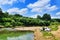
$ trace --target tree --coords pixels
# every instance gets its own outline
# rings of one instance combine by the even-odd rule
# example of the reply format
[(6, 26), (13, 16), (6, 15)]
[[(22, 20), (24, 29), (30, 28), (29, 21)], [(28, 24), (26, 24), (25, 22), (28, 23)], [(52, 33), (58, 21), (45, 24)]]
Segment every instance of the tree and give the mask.
[(22, 15), (17, 14), (13, 15), (17, 17), (22, 17)]
[(9, 22), (4, 22), (4, 26), (7, 27), (12, 27), (11, 23)]
[(4, 17), (3, 16), (3, 13), (1, 7), (0, 9), (0, 18)]
[(51, 20), (51, 18), (50, 14), (47, 14), (47, 13), (43, 15), (42, 18), (44, 20)]
[(0, 10), (0, 23), (4, 22), (2, 21), (3, 15), (3, 13), (1, 7)]
[(6, 11), (3, 15), (3, 17), (9, 17), (9, 13), (7, 12)]
[(14, 28), (16, 25), (16, 24), (15, 20), (12, 20), (11, 23)]
[(2, 9), (0, 7), (0, 14), (2, 14)]
[(38, 17), (36, 18), (41, 19), (41, 16), (39, 15), (36, 16)]

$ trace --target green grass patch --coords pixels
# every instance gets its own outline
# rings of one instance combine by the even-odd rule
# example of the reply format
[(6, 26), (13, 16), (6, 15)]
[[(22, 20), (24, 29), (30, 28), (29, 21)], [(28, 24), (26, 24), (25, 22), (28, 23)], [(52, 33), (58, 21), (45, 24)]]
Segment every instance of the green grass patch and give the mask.
[(50, 31), (54, 31), (58, 30), (58, 27), (60, 23), (58, 22), (51, 22), (50, 26), (48, 27), (52, 30)]
[(52, 30), (50, 31), (54, 31), (58, 30), (58, 25), (52, 25), (48, 27)]
[(43, 35), (43, 37), (46, 37), (44, 38), (51, 36), (49, 37), (53, 37), (53, 40), (58, 40), (52, 33), (44, 31), (42, 31)]
[(51, 33), (46, 31), (42, 31), (44, 37), (45, 36), (52, 36), (52, 34)]

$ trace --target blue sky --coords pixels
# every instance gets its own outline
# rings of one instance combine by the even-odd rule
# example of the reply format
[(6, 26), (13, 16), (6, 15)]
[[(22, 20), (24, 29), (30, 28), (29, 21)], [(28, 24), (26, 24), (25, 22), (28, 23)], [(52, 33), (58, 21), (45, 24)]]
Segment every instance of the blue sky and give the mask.
[(45, 13), (46, 13), (50, 14), (52, 18), (60, 18), (60, 0), (0, 0), (0, 9), (1, 7), (4, 12), (6, 11), (10, 13), (8, 14), (16, 14), (16, 13), (24, 16), (36, 18), (38, 14), (39, 15), (41, 16)]

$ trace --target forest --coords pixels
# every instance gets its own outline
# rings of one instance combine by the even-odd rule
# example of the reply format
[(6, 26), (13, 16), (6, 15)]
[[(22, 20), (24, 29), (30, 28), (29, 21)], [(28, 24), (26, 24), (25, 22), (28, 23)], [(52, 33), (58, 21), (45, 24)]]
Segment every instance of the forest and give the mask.
[(29, 27), (30, 26), (49, 26), (51, 23), (56, 22), (60, 22), (60, 19), (55, 18), (57, 19), (52, 19), (50, 14), (45, 13), (42, 17), (39, 15), (37, 15), (37, 18), (26, 17), (19, 14), (13, 14), (15, 15), (10, 14), (7, 12), (3, 12), (1, 8), (0, 9), (0, 27), (10, 27), (21, 26), (25, 26)]

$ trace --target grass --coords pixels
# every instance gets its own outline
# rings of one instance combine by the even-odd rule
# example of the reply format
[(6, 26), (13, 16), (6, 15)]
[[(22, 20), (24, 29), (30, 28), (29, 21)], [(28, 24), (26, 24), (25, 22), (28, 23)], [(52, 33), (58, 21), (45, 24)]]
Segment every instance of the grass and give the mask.
[(49, 36), (53, 38), (53, 40), (58, 40), (52, 33), (44, 31), (42, 31), (43, 35), (44, 38), (49, 37)]
[(53, 31), (59, 30), (58, 29), (58, 25), (52, 25), (48, 27)]
[(58, 27), (60, 24), (59, 22), (52, 22), (49, 27), (51, 30), (51, 31), (55, 31), (58, 30)]
[(42, 31), (44, 37), (45, 36), (51, 36), (52, 34), (51, 33), (46, 31)]

